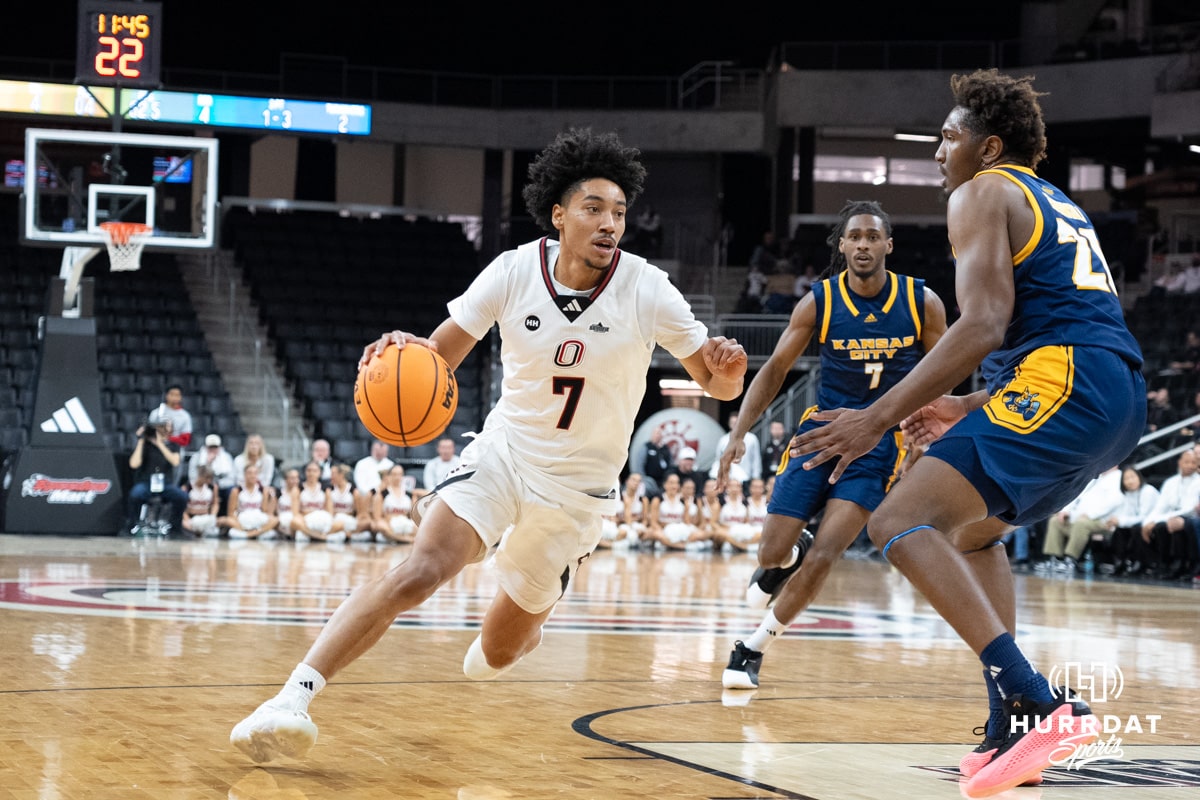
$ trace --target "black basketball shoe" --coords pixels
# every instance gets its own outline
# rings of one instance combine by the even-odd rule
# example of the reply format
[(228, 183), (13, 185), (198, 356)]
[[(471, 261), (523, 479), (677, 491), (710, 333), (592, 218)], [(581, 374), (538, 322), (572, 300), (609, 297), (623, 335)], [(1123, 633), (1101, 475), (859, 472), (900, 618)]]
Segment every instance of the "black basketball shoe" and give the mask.
[(794, 548), (798, 553), (791, 566), (774, 568), (759, 568), (754, 572), (746, 592), (746, 602), (751, 609), (765, 610), (774, 603), (786, 582), (800, 567), (806, 553), (813, 543), (813, 534), (806, 529), (801, 534)]

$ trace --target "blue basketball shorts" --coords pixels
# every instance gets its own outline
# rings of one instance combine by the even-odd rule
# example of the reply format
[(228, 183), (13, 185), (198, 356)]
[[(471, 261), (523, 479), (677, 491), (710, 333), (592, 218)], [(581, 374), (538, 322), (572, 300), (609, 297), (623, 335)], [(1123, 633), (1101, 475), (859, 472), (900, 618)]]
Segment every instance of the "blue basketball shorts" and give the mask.
[(1008, 383), (993, 393), (987, 404), (967, 415), (930, 446), (924, 457), (938, 458), (956, 469), (980, 492), (990, 515), (1014, 525), (1034, 524), (1056, 513), (1078, 496), (1093, 477), (1128, 458), (1136, 446), (1145, 426), (1146, 388), (1141, 372), (1114, 352), (1102, 348), (1079, 346), (1048, 346), (1034, 350), (1021, 361)]
[[(787, 516), (810, 522), (831, 498), (854, 502), (868, 511), (873, 511), (881, 502), (894, 479), (903, 456), (900, 445), (901, 435), (897, 428), (885, 434), (873, 450), (851, 463), (835, 485), (828, 482), (837, 461), (832, 460), (810, 470), (803, 469), (803, 464), (813, 457), (815, 453), (796, 458), (785, 452), (776, 476), (775, 486), (768, 507), (768, 513)], [(807, 410), (797, 430), (797, 435), (828, 423), (813, 421), (810, 415), (818, 409), (814, 407)]]

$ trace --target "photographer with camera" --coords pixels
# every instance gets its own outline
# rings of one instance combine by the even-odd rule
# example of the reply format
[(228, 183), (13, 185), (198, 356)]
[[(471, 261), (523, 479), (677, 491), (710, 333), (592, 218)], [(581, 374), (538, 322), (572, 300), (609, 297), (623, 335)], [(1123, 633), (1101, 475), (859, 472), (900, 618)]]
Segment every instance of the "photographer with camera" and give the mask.
[(171, 440), (172, 422), (156, 409), (137, 431), (137, 442), (130, 456), (129, 465), (135, 476), (128, 497), (128, 530), (132, 531), (139, 522), (142, 506), (158, 494), (171, 508), (171, 526), (177, 530), (181, 529), (182, 516), (187, 504), (187, 494), (171, 479), (181, 460), (179, 445)]

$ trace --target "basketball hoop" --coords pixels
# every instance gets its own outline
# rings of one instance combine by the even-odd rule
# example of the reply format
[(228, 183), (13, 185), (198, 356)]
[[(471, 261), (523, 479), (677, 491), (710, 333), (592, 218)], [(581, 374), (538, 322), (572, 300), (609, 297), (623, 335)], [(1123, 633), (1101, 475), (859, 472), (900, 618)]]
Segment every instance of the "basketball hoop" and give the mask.
[(140, 256), (147, 240), (153, 232), (152, 227), (146, 224), (133, 222), (104, 222), (99, 225), (103, 233), (112, 271), (134, 271), (140, 269)]

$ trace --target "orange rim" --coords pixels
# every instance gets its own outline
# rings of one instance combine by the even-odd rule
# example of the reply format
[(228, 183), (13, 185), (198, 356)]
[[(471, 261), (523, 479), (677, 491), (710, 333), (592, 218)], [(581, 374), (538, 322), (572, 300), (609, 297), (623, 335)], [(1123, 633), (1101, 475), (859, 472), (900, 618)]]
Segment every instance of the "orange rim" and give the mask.
[(132, 236), (146, 234), (152, 231), (152, 227), (143, 223), (129, 222), (104, 222), (99, 226), (106, 231), (110, 239), (115, 243), (121, 245), (127, 244)]

